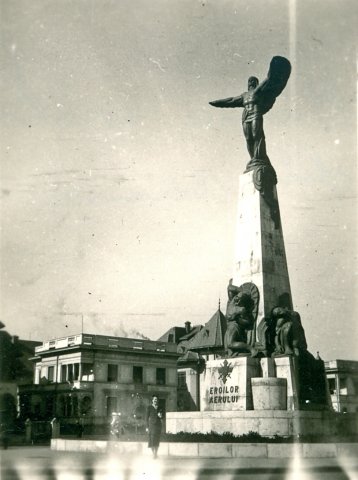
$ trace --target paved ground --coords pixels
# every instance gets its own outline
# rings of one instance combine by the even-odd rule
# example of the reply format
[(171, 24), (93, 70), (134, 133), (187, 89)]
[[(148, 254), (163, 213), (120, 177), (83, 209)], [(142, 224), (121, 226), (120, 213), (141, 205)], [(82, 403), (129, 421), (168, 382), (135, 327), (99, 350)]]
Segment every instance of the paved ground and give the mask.
[(318, 479), (331, 480), (358, 480), (358, 459), (335, 459), (331, 458), (321, 459), (205, 459), (171, 458), (160, 457), (155, 460), (149, 457), (128, 456), (123, 458), (101, 454), (86, 453), (54, 452), (48, 447), (31, 446), (33, 447), (12, 447), (5, 451), (1, 450), (1, 480), (10, 480), (131, 480), (182, 480), (231, 480), (235, 479), (246, 480), (314, 480)]

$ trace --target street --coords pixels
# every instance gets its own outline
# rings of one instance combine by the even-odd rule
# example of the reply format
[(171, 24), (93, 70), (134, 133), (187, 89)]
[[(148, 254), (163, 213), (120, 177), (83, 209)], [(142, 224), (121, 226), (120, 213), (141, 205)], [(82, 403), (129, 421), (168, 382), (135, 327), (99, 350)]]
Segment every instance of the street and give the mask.
[(6, 480), (118, 480), (154, 480), (169, 479), (202, 480), (219, 478), (225, 480), (233, 479), (268, 480), (314, 480), (318, 479), (333, 480), (358, 480), (358, 459), (347, 458), (338, 460), (333, 458), (313, 459), (259, 459), (255, 458), (237, 459), (219, 459), (209, 458), (205, 459), (161, 457), (155, 460), (148, 456), (133, 456), (126, 455), (125, 459), (117, 455), (111, 455), (96, 453), (79, 453), (51, 451), (49, 447), (28, 446), (30, 447), (13, 447), (1, 451), (1, 479)]

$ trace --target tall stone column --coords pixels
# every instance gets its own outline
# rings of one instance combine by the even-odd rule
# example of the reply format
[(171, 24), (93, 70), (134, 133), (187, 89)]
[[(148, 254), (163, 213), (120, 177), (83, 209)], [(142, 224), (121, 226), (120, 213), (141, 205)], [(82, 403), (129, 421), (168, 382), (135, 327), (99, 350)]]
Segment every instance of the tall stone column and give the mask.
[(255, 169), (241, 175), (239, 179), (239, 191), (237, 229), (233, 278), (233, 284), (239, 286), (246, 282), (252, 282), (257, 286), (260, 295), (257, 321), (257, 325), (262, 321), (263, 317), (269, 316), (272, 309), (276, 306), (286, 306), (292, 311), (292, 299), (280, 215), (276, 187), (276, 176), (273, 169), (264, 167)]

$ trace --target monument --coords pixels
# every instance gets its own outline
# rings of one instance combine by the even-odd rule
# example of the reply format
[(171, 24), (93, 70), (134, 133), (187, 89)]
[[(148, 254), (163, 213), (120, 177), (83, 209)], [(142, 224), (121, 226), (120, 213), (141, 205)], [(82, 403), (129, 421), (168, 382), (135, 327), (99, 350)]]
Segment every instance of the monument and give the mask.
[(263, 117), (273, 106), (276, 99), (284, 89), (290, 76), (292, 66), (286, 58), (275, 56), (271, 61), (266, 79), (261, 84), (255, 76), (248, 79), (248, 91), (238, 96), (210, 102), (212, 106), (222, 108), (243, 108), (242, 124), (250, 158), (243, 173), (239, 178), (239, 189), (236, 248), (233, 276), (229, 282), (226, 312), (227, 327), (224, 340), (225, 353), (222, 357), (207, 361), (204, 369), (200, 376), (200, 412), (172, 412), (167, 414), (167, 430), (174, 433), (181, 431), (196, 432), (215, 431), (221, 433), (228, 431), (239, 434), (255, 431), (263, 435), (289, 435), (305, 433), (333, 433), (335, 426), (332, 417), (323, 361), (309, 353), (300, 315), (293, 308), (276, 185), (277, 177), (266, 151), (266, 142), (263, 125)]

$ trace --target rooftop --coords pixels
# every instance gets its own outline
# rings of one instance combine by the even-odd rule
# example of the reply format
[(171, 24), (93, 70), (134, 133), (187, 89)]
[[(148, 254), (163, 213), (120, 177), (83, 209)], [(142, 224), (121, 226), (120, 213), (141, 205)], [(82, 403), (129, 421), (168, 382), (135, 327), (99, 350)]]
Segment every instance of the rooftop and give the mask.
[(49, 340), (40, 345), (35, 348), (35, 355), (41, 354), (55, 350), (64, 350), (62, 349), (77, 347), (113, 349), (113, 350), (120, 349), (137, 351), (156, 352), (176, 353), (176, 345), (165, 342), (129, 338), (89, 334), (85, 333)]
[(219, 308), (207, 323), (202, 327), (195, 329), (195, 328), (188, 334), (181, 338), (178, 346), (178, 350), (183, 353), (185, 351), (191, 350), (196, 351), (204, 351), (210, 349), (220, 349), (224, 348), (224, 337), (226, 329), (226, 318)]
[(347, 360), (336, 359), (336, 360), (324, 361), (326, 371), (331, 371), (350, 372), (358, 374), (358, 361), (351, 360)]

